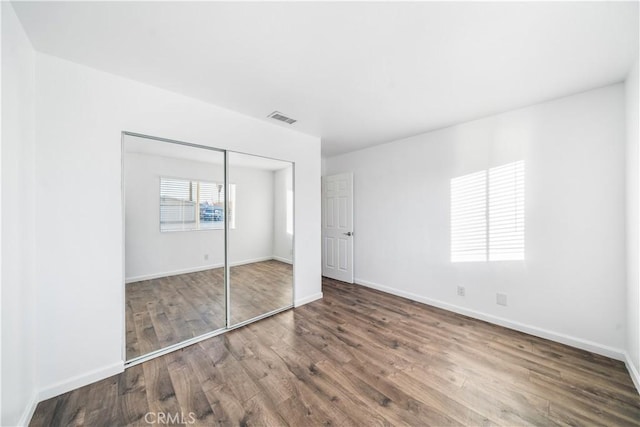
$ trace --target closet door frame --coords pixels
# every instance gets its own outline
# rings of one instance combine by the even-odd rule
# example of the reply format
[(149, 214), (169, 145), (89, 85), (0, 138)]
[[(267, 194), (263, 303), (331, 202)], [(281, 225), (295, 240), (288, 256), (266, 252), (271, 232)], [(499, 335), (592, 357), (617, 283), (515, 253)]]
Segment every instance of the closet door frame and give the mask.
[[(125, 369), (197, 343), (265, 318), (290, 309), (294, 307), (295, 295), (295, 242), (296, 238), (295, 227), (295, 162), (280, 160), (291, 163), (292, 170), (293, 208), (294, 212), (293, 219), (292, 258), (292, 296), (290, 304), (233, 325), (231, 323), (230, 290), (230, 270), (228, 249), (229, 241), (229, 211), (228, 196), (230, 187), (229, 178), (229, 165), (228, 161), (230, 152), (277, 160), (269, 157), (234, 151), (176, 140), (128, 131), (121, 131), (121, 189), (122, 253), (122, 304), (121, 308), (122, 330), (121, 352)], [(125, 200), (125, 140), (127, 136), (143, 138), (160, 142), (176, 144), (189, 147), (221, 152), (224, 156), (224, 185), (225, 189), (224, 212), (224, 256), (225, 264), (224, 268), (225, 310), (226, 326), (203, 334), (127, 360), (126, 347), (126, 255), (125, 251), (126, 227), (125, 217), (126, 211)]]

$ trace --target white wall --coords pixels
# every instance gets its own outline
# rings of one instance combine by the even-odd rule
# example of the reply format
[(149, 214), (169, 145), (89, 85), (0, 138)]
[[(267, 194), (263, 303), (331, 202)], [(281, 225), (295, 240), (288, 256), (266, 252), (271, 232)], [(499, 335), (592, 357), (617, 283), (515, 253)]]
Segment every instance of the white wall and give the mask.
[[(625, 181), (624, 86), (618, 84), (332, 158), (326, 160), (327, 174), (352, 171), (354, 175), (355, 273), (358, 282), (527, 331), (621, 358), (625, 342)], [(519, 159), (526, 162), (526, 262), (450, 263), (450, 182), (452, 178)], [(508, 294), (508, 307), (496, 305), (496, 292)], [(466, 297), (457, 297), (456, 285), (466, 286)]]
[(36, 393), (35, 362), (35, 334), (36, 302), (34, 294), (34, 261), (33, 254), (35, 243), (33, 230), (34, 222), (34, 160), (35, 54), (9, 2), (2, 2), (2, 161), (1, 165), (2, 229), (1, 321), (2, 327), (1, 384), (2, 408), (1, 425), (15, 425), (25, 422), (30, 416)]
[(638, 389), (640, 390), (640, 272), (639, 266), (640, 258), (639, 244), (640, 206), (640, 183), (639, 168), (640, 162), (639, 139), (639, 87), (638, 60), (626, 79), (625, 88), (626, 101), (627, 161), (627, 350), (629, 357), (628, 363)]
[(288, 167), (274, 172), (273, 180), (274, 184), (274, 198), (273, 211), (274, 215), (273, 228), (274, 233), (273, 248), (273, 254), (276, 259), (285, 262), (292, 262), (293, 239), (293, 235), (287, 232), (287, 192), (292, 191), (292, 179), (293, 167)]
[[(296, 163), (295, 185), (299, 192), (296, 205), (296, 239), (306, 243), (296, 247), (295, 295), (298, 304), (321, 296), (320, 243), (320, 139), (231, 112), (205, 103), (46, 55), (36, 54), (36, 161), (37, 211), (47, 211), (47, 221), (36, 221), (37, 247), (36, 251), (39, 310), (38, 337), (42, 352), (38, 358), (39, 386), (43, 399), (121, 370), (123, 365), (123, 285), (123, 252), (121, 186), (121, 130), (129, 131), (292, 161)], [(68, 197), (83, 197), (98, 192), (103, 205), (99, 211), (71, 211), (79, 203), (67, 203)]]
[[(125, 163), (126, 214), (125, 219), (125, 270), (127, 283), (135, 281), (224, 266), (224, 229), (172, 232), (159, 232), (159, 180), (161, 176), (194, 179), (211, 182), (224, 182), (224, 169), (222, 165), (139, 153), (127, 153)], [(230, 182), (236, 185), (236, 227), (230, 231), (230, 262), (235, 263), (244, 263), (273, 258), (274, 240), (273, 217), (274, 191), (274, 171), (233, 166), (230, 175)], [(224, 153), (220, 152), (220, 162), (224, 160)], [(165, 144), (161, 142), (149, 142), (153, 144)]]

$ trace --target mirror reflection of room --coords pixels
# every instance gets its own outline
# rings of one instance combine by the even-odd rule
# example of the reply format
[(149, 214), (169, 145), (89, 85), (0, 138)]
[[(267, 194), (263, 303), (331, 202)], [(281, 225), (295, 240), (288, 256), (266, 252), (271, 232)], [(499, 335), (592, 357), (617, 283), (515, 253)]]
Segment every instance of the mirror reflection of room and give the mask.
[[(225, 151), (124, 134), (126, 350), (126, 359), (130, 360), (256, 319), (293, 306), (293, 238), (294, 220), (293, 165), (288, 162), (231, 152), (227, 154), (227, 179), (225, 183)], [(225, 284), (225, 274), (228, 270), (229, 278)]]
[(234, 217), (229, 224), (228, 257), (230, 265), (230, 300), (231, 326), (292, 305), (293, 297), (293, 205), (294, 201), (293, 186), (293, 167), (292, 163), (237, 153), (228, 153), (229, 183), (235, 190), (235, 210)]
[(125, 222), (126, 356), (128, 360), (226, 327), (224, 268), (225, 264), (224, 219), (225, 186), (224, 181), (224, 152), (125, 135), (124, 144)]

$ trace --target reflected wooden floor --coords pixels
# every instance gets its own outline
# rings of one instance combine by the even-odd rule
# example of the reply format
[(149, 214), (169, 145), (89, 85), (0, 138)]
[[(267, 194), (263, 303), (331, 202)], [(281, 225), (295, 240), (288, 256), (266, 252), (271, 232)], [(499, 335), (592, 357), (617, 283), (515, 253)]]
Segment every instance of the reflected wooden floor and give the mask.
[[(126, 284), (126, 328), (127, 360), (221, 328), (226, 326), (224, 283), (224, 268), (203, 271)], [(231, 267), (231, 317), (233, 325), (267, 312), (292, 304), (292, 266), (282, 262), (272, 260)]]
[(38, 404), (31, 426), (91, 425), (146, 425), (157, 420), (158, 414), (177, 414), (197, 425), (280, 425), (303, 426), (328, 425), (362, 426), (379, 425), (506, 425), (598, 425), (619, 426), (640, 425), (640, 399), (625, 368), (621, 362), (362, 287), (324, 279), (325, 299), (282, 313), (131, 368), (121, 374)]

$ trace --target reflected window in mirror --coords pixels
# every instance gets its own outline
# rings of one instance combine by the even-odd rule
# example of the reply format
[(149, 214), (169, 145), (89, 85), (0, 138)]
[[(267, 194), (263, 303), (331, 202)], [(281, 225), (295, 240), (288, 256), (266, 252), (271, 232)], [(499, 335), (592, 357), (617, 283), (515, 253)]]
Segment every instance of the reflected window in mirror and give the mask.
[[(160, 228), (161, 232), (181, 231), (224, 229), (224, 212), (225, 192), (223, 183), (208, 182), (188, 179), (160, 177)], [(235, 212), (234, 208), (235, 190), (235, 184), (231, 184), (229, 201), (230, 228), (235, 228)]]

